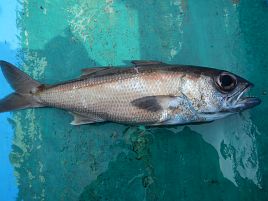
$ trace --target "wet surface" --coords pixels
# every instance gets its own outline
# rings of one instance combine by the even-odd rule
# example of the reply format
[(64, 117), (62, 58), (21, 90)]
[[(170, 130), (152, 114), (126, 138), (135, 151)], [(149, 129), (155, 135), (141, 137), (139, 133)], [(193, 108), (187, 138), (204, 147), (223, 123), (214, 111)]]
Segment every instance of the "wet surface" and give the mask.
[(140, 59), (160, 60), (167, 63), (189, 64), (214, 67), (231, 71), (252, 81), (255, 85), (253, 93), (261, 98), (263, 102), (260, 106), (244, 113), (208, 124), (151, 128), (131, 127), (113, 123), (79, 126), (73, 126), (69, 124), (72, 118), (67, 112), (50, 108), (26, 110), (12, 113), (9, 122), (14, 132), (12, 150), (9, 156), (14, 169), (19, 191), (17, 196), (17, 200), (167, 200), (268, 200), (267, 137), (267, 96), (264, 92), (268, 86), (266, 77), (268, 60), (266, 56), (268, 28), (266, 24), (268, 19), (268, 8), (263, 1), (218, 1), (174, 0), (170, 1), (152, 0), (141, 2), (127, 0), (85, 1), (44, 1), (22, 1), (22, 9), (18, 15), (17, 25), (21, 31), (19, 36), (21, 49), (16, 53), (21, 68), (35, 78), (46, 83), (53, 83), (78, 77), (82, 68), (101, 65), (123, 65), (125, 60)]

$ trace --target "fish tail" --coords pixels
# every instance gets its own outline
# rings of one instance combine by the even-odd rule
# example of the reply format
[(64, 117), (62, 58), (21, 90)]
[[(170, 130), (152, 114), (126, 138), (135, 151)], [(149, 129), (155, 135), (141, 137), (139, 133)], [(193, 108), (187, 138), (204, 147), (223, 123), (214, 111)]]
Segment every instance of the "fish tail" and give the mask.
[(13, 65), (5, 61), (0, 61), (0, 66), (3, 73), (3, 74), (11, 86), (15, 91), (16, 92), (12, 93), (4, 98), (0, 100), (0, 113), (10, 111), (29, 108), (34, 107), (43, 107), (43, 105), (37, 102), (33, 95), (38, 89), (42, 84), (33, 79), (25, 73)]

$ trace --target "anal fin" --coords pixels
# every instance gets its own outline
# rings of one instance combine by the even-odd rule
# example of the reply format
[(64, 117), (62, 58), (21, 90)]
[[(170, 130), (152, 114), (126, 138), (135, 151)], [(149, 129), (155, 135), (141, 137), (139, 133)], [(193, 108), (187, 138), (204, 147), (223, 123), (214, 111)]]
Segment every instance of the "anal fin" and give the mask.
[(72, 122), (69, 124), (74, 125), (78, 125), (91, 124), (100, 122), (104, 122), (106, 120), (103, 120), (103, 119), (92, 114), (87, 114), (71, 112), (71, 114), (72, 114), (74, 118)]

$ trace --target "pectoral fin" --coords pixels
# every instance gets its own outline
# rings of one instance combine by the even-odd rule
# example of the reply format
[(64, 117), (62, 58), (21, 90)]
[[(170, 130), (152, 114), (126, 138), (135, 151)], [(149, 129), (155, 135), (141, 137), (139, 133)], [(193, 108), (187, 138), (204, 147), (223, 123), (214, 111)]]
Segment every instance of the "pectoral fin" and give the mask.
[(91, 114), (84, 114), (76, 113), (72, 112), (71, 114), (72, 114), (74, 118), (72, 122), (69, 124), (74, 125), (78, 125), (89, 124), (101, 122), (102, 122), (106, 121), (101, 118)]
[(176, 96), (161, 95), (159, 96), (148, 96), (133, 100), (131, 103), (135, 106), (141, 109), (147, 110), (151, 112), (158, 112), (158, 111), (170, 109), (179, 107), (184, 104), (185, 104), (185, 100), (184, 97)]

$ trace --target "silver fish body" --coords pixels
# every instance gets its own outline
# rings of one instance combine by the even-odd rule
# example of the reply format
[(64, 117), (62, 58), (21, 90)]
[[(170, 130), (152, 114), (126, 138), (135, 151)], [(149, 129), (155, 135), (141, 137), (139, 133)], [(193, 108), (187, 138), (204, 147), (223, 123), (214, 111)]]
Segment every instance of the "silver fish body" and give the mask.
[[(260, 100), (256, 98), (241, 98), (245, 91), (252, 87), (252, 84), (240, 77), (228, 72), (209, 68), (190, 66), (174, 65), (170, 65), (159, 62), (134, 61), (135, 66), (127, 68), (103, 67), (84, 70), (84, 73), (81, 78), (52, 86), (39, 85), (31, 90), (31, 97), (35, 107), (46, 106), (60, 108), (72, 112), (75, 117), (72, 124), (76, 125), (99, 122), (109, 121), (129, 124), (162, 125), (183, 124), (197, 122), (206, 122), (221, 118), (254, 106), (260, 103)], [(226, 90), (220, 86), (224, 82)]]

